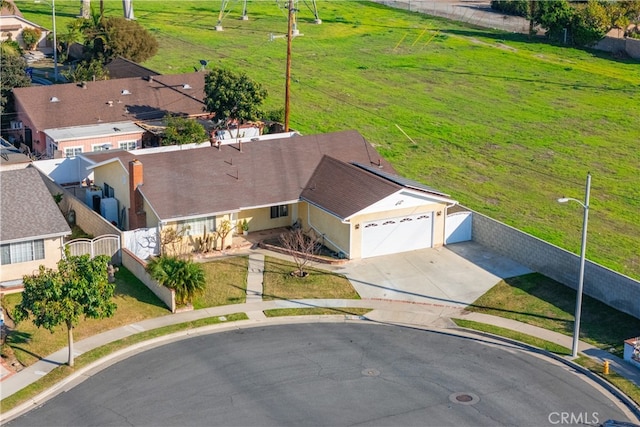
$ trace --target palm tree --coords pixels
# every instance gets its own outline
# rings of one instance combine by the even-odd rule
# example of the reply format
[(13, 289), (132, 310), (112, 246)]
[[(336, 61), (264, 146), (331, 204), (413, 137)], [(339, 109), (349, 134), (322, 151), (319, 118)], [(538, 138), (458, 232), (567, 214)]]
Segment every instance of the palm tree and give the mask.
[(206, 287), (206, 279), (204, 271), (200, 265), (190, 260), (181, 259), (174, 257), (161, 256), (153, 259), (147, 264), (147, 271), (153, 279), (157, 281), (159, 284), (175, 291), (176, 299), (176, 303), (183, 305), (191, 303), (194, 297), (203, 292)]

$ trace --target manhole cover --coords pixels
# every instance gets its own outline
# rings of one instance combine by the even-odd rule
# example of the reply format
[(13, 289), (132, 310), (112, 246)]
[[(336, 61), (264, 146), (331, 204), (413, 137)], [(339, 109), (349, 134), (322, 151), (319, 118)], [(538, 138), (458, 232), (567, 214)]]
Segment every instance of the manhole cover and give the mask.
[(480, 400), (478, 396), (472, 393), (458, 392), (460, 393), (454, 393), (449, 396), (449, 400), (455, 403), (463, 405), (473, 405), (479, 402)]
[(372, 376), (370, 377), (378, 376), (380, 375), (380, 371), (377, 370), (372, 368), (367, 368), (362, 371), (362, 374), (366, 376)]

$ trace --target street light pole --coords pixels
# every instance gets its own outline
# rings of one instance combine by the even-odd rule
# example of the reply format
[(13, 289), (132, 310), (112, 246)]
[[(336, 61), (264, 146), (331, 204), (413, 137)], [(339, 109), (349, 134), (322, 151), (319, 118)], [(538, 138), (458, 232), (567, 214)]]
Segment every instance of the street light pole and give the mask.
[(590, 192), (591, 182), (591, 176), (589, 172), (587, 175), (585, 193), (585, 199), (584, 203), (579, 200), (572, 198), (562, 198), (558, 199), (558, 202), (563, 203), (570, 201), (574, 201), (578, 203), (583, 207), (584, 213), (582, 232), (580, 259), (579, 276), (577, 294), (575, 313), (574, 329), (572, 347), (572, 356), (573, 358), (577, 357), (580, 327), (583, 288), (584, 276), (585, 258), (587, 234)]
[(287, 39), (286, 73), (285, 80), (285, 104), (284, 131), (289, 133), (290, 107), (290, 91), (291, 69), (291, 47), (293, 35), (294, 19), (294, 0), (289, 0), (288, 28)]
[(53, 45), (54, 67), (54, 81), (58, 83), (58, 72), (57, 49), (56, 27), (55, 8), (55, 0), (51, 0), (52, 9), (53, 29)]
[[(57, 49), (57, 41), (55, 9), (55, 0), (51, 0), (51, 4), (47, 0), (43, 0), (44, 3), (49, 4), (52, 8), (52, 14), (53, 36), (53, 50), (54, 72), (54, 81), (58, 83), (58, 72)], [(35, 3), (41, 3), (41, 0), (35, 0)]]

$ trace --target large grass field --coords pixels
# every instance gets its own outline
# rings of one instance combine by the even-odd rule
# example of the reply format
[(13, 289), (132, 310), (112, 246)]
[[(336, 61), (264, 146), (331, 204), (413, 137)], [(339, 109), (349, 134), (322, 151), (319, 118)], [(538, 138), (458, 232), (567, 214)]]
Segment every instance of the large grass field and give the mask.
[[(560, 205), (555, 200), (562, 195), (583, 200), (586, 172), (593, 174), (587, 258), (640, 279), (640, 62), (614, 59), (605, 54), (559, 47), (528, 40), (525, 36), (480, 29), (366, 2), (317, 0), (323, 24), (314, 26), (312, 14), (301, 1), (297, 27), (304, 36), (295, 38), (292, 51), (291, 126), (305, 134), (351, 129), (358, 129), (401, 174), (443, 190), (464, 205), (577, 253), (581, 242), (582, 210), (578, 204)], [(244, 72), (268, 88), (267, 110), (284, 106), (286, 39), (268, 37), (287, 33), (287, 12), (271, 1), (249, 1), (249, 21), (239, 21), (241, 2), (231, 2), (234, 9), (223, 19), (224, 32), (214, 32), (221, 2), (138, 0), (133, 3), (137, 20), (156, 35), (161, 45), (159, 53), (143, 65), (163, 73), (183, 73), (199, 68), (201, 58), (210, 61), (208, 67), (221, 66)], [(17, 1), (25, 17), (50, 28), (50, 8), (45, 4)], [(78, 0), (57, 0), (58, 32), (79, 12)], [(122, 15), (120, 0), (105, 0), (106, 15)]]

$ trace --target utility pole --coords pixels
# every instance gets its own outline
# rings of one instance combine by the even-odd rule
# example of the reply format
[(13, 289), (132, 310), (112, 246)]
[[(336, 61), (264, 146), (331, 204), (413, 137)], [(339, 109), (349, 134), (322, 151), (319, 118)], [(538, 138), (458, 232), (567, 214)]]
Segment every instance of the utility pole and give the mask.
[(293, 35), (293, 27), (294, 5), (294, 0), (289, 0), (288, 28), (287, 39), (287, 47), (286, 70), (285, 97), (285, 116), (284, 131), (289, 132), (290, 104), (290, 91), (291, 69), (291, 46)]

